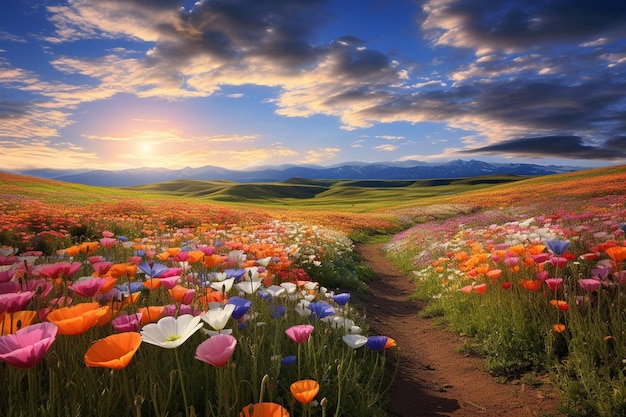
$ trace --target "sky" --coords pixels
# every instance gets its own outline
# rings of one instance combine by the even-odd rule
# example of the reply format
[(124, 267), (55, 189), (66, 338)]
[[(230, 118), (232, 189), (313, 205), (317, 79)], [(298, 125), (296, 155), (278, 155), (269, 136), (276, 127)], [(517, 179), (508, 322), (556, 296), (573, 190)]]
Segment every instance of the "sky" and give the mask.
[(626, 164), (626, 2), (611, 0), (335, 0), (178, 0), (10, 0), (0, 5), (0, 170), (15, 172), (30, 169), (121, 169), (145, 167), (181, 168), (211, 165), (235, 170), (288, 164), (329, 166), (349, 162), (415, 161), (437, 163), (456, 159), (595, 167)]

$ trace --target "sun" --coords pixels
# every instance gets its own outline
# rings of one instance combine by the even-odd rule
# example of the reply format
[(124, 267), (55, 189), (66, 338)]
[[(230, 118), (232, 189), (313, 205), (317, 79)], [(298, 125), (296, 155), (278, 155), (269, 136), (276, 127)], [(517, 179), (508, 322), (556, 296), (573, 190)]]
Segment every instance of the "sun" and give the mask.
[(152, 146), (149, 144), (143, 144), (142, 146), (142, 150), (145, 152), (150, 152), (152, 150)]

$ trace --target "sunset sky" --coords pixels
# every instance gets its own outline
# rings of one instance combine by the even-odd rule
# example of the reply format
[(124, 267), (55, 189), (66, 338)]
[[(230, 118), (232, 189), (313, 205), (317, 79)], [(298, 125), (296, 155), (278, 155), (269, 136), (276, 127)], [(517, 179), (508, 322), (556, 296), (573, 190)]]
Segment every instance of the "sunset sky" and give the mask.
[(137, 167), (183, 168), (210, 165), (239, 170), (264, 165), (299, 164), (333, 165), (347, 161), (403, 161), (444, 162), (454, 159), (588, 166), (626, 164), (626, 2), (611, 0), (423, 0), (337, 0), (206, 0), (196, 1), (144, 0), (9, 0), (0, 5), (0, 171), (17, 171), (31, 168), (88, 169), (121, 169)]

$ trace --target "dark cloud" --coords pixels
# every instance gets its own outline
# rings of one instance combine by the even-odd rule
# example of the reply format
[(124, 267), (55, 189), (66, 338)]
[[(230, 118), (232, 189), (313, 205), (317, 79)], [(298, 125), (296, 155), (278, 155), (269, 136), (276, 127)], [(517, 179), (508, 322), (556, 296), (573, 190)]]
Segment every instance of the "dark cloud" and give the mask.
[(32, 109), (33, 103), (24, 102), (0, 101), (0, 120), (5, 119), (13, 119), (25, 116), (25, 115), (29, 114)]
[(587, 144), (578, 136), (542, 136), (544, 137), (521, 138), (502, 142), (495, 144), (459, 152), (463, 154), (498, 154), (506, 156), (513, 155), (523, 157), (557, 157), (575, 159), (592, 159), (612, 161), (620, 160), (626, 158), (626, 146), (624, 146), (624, 138), (615, 138), (600, 144)]
[(516, 48), (531, 49), (537, 47), (539, 43), (555, 43), (570, 42), (574, 44), (596, 40), (600, 37), (616, 39), (626, 34), (626, 3), (618, 0), (502, 0), (498, 1), (486, 0), (457, 0), (442, 2), (438, 0), (430, 0), (423, 9), (428, 13), (423, 27), (428, 31), (435, 30), (434, 36), (445, 43), (478, 48)]

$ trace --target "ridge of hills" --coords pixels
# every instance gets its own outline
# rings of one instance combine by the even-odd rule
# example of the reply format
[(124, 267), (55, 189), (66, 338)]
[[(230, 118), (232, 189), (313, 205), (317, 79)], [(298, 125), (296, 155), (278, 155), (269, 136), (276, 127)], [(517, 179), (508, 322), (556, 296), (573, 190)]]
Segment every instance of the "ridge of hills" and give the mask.
[(351, 163), (332, 167), (310, 166), (292, 166), (270, 167), (254, 170), (231, 170), (209, 165), (201, 167), (173, 170), (162, 168), (138, 168), (114, 171), (110, 170), (54, 170), (50, 169), (26, 170), (12, 173), (87, 185), (117, 187), (127, 187), (181, 179), (196, 180), (226, 180), (242, 183), (287, 181), (292, 178), (304, 178), (320, 180), (411, 180), (465, 178), (494, 175), (542, 176), (576, 171), (584, 168), (551, 165), (547, 166), (517, 163), (497, 164), (474, 160), (455, 160), (446, 163), (438, 164), (431, 164), (415, 161), (411, 165), (405, 161), (401, 163)]

